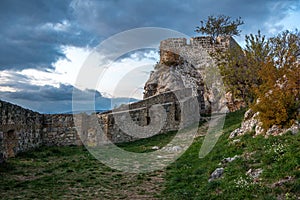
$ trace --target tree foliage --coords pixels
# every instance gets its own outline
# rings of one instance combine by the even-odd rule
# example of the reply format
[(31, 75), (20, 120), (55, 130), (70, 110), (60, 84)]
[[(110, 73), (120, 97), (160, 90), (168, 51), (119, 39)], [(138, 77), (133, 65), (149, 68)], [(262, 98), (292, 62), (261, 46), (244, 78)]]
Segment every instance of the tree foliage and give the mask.
[(300, 35), (298, 31), (294, 32), (285, 31), (277, 35), (276, 37), (270, 38), (270, 53), (267, 57), (267, 62), (263, 63), (258, 75), (261, 78), (262, 82), (255, 90), (258, 100), (252, 107), (254, 111), (259, 112), (259, 117), (263, 124), (263, 128), (267, 129), (273, 125), (285, 126), (289, 126), (297, 120), (300, 121), (300, 65), (299, 61), (300, 39)]
[(233, 94), (234, 98), (241, 98), (252, 107), (254, 111), (259, 112), (259, 117), (265, 130), (269, 128), (273, 125), (285, 126), (289, 126), (297, 120), (300, 121), (300, 33), (296, 30), (295, 32), (285, 31), (274, 37), (268, 39), (258, 31), (256, 35), (251, 34), (246, 36), (245, 41), (246, 44), (244, 49), (238, 48), (231, 48), (224, 52), (217, 52), (218, 63), (226, 88)]
[(241, 31), (237, 28), (244, 23), (239, 16), (239, 18), (231, 21), (231, 17), (223, 15), (214, 16), (212, 15), (208, 16), (207, 20), (201, 21), (200, 20), (201, 26), (196, 26), (195, 32), (196, 32), (208, 35), (212, 37), (214, 41), (215, 41), (218, 36), (222, 36), (227, 35), (232, 36), (239, 35)]
[(242, 49), (238, 46), (229, 48), (225, 53), (221, 51), (216, 53), (219, 67), (220, 71), (223, 76), (223, 80), (228, 90), (232, 93), (234, 98), (238, 99), (242, 99), (248, 104), (252, 103), (255, 98), (254, 88), (261, 84), (261, 79), (258, 75), (262, 65), (266, 60), (266, 58), (270, 52), (268, 41), (266, 41), (265, 36), (261, 35), (259, 30), (257, 35), (249, 34), (251, 35), (246, 35), (246, 48)]

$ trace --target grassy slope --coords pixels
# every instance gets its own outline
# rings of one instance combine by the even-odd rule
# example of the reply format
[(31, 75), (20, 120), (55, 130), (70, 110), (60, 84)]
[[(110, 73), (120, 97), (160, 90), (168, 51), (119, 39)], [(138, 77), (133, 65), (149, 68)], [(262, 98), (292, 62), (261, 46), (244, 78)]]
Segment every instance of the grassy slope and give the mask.
[[(235, 143), (227, 139), (230, 132), (239, 126), (244, 112), (240, 111), (227, 116), (224, 132), (215, 147), (205, 158), (199, 159), (198, 155), (204, 137), (198, 137), (193, 144), (182, 157), (162, 171), (144, 174), (129, 174), (110, 169), (96, 160), (83, 147), (44, 147), (35, 151), (25, 153), (8, 161), (5, 165), (0, 166), (0, 193), (2, 199), (27, 199), (31, 198), (46, 199), (55, 199), (59, 198), (76, 199), (143, 199), (147, 198), (156, 199), (235, 199), (275, 199), (279, 197), (287, 199), (295, 199), (300, 196), (300, 134), (266, 138), (261, 137), (253, 138), (249, 135), (240, 138), (241, 142)], [(124, 149), (136, 152), (150, 152), (152, 146), (164, 146), (173, 137), (174, 132), (139, 141), (120, 145)], [(216, 168), (221, 166), (226, 168), (222, 178), (209, 183), (208, 180), (209, 176)], [(262, 168), (264, 171), (254, 185), (252, 179), (244, 174), (250, 169)], [(290, 175), (293, 180), (278, 187), (271, 187), (272, 184)], [(236, 156), (241, 155), (239, 159), (225, 165), (218, 165), (223, 158)]]
[[(271, 137), (267, 139), (260, 137), (253, 138), (250, 134), (240, 138), (240, 142), (234, 143), (228, 138), (231, 131), (238, 127), (244, 113), (240, 111), (239, 112), (228, 115), (224, 129), (225, 134), (221, 136), (218, 142), (212, 151), (203, 159), (198, 159), (198, 154), (203, 138), (198, 138), (196, 142), (189, 148), (187, 152), (167, 169), (167, 175), (166, 188), (162, 195), (168, 199), (274, 199), (278, 198), (291, 199), (295, 199), (300, 198), (300, 134)], [(217, 167), (225, 167), (225, 171), (222, 178), (211, 182), (207, 182), (210, 175)], [(250, 169), (257, 169), (259, 168), (263, 169), (262, 175), (255, 182), (245, 173)], [(272, 187), (272, 184), (282, 179), (287, 176), (292, 176), (294, 180), (279, 187)], [(231, 163), (219, 165), (222, 159), (237, 155), (242, 156)]]

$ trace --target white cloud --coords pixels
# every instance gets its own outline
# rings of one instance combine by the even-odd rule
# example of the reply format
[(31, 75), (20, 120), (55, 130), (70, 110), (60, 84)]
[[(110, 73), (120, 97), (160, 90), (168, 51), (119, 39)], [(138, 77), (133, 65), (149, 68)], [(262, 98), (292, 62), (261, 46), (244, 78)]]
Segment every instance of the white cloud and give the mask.
[[(103, 68), (107, 67), (99, 78), (97, 88), (93, 88), (86, 79), (87, 84), (86, 84), (78, 89), (95, 89), (99, 91), (107, 97), (128, 97), (141, 99), (143, 94), (143, 87), (149, 76), (150, 71), (152, 71), (155, 64), (159, 58), (158, 52), (153, 50), (142, 50), (140, 51), (136, 51), (125, 56), (108, 65), (102, 66), (98, 66), (99, 68), (103, 67)], [(91, 49), (66, 46), (63, 49), (64, 54), (66, 55), (66, 59), (61, 59), (54, 63), (53, 65), (55, 69), (50, 71), (44, 71), (37, 69), (26, 69), (19, 71), (12, 71), (6, 70), (1, 72), (0, 80), (2, 84), (8, 84), (14, 82), (19, 82), (18, 87), (22, 85), (51, 86), (58, 88), (60, 84), (76, 86), (77, 88), (76, 80), (82, 66), (92, 51)], [(13, 88), (6, 85), (1, 85), (0, 91), (6, 92), (7, 91), (15, 92), (20, 90), (21, 88)], [(24, 77), (24, 79), (20, 79), (19, 77)]]
[(60, 83), (65, 84), (74, 85), (76, 80), (77, 75), (83, 63), (87, 57), (90, 53), (90, 49), (74, 47), (66, 46), (68, 47), (63, 47), (63, 51), (67, 58), (58, 60), (57, 62), (52, 65), (56, 68), (50, 71), (43, 71), (36, 69), (25, 69), (16, 73), (23, 75), (29, 78), (32, 85), (36, 85), (40, 86), (49, 85), (56, 87), (59, 87)]
[(142, 51), (133, 53), (128, 57), (118, 60), (112, 63), (106, 70), (98, 84), (97, 90), (104, 93), (114, 97), (130, 97), (140, 99), (142, 99), (143, 93), (143, 87), (145, 83), (149, 77), (149, 73), (152, 71), (155, 64), (158, 60), (158, 51), (150, 51), (146, 53)]
[(67, 58), (58, 60), (54, 65), (55, 69), (54, 73), (56, 73), (60, 75), (58, 80), (62, 83), (74, 85), (76, 81), (77, 76), (84, 62), (87, 58), (91, 52), (91, 49), (75, 47), (64, 47), (64, 52)]
[(61, 31), (68, 31), (68, 30), (70, 26), (70, 22), (67, 20), (62, 20), (61, 22), (57, 23), (53, 23), (49, 22), (44, 24), (41, 26), (40, 25), (40, 29), (48, 31), (46, 30), (48, 30)]
[(17, 92), (18, 90), (12, 87), (8, 86), (0, 86), (0, 92)]
[(300, 12), (293, 10), (295, 11), (290, 11), (288, 15), (286, 15), (288, 16), (284, 18), (278, 23), (280, 24), (286, 29), (291, 30), (300, 29), (299, 18), (300, 20)]

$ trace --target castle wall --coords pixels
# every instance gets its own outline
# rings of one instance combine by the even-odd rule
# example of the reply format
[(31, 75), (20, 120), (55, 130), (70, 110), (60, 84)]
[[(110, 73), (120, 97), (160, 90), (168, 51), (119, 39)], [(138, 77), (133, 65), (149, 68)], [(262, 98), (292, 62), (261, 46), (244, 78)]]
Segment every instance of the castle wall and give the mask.
[[(176, 91), (164, 93), (133, 103), (125, 107), (121, 107), (110, 112), (99, 115), (99, 121), (103, 130), (105, 135), (114, 143), (133, 141), (143, 138), (149, 137), (153, 135), (165, 133), (170, 131), (174, 131), (188, 126), (199, 121), (199, 114), (194, 112), (200, 109), (197, 99), (192, 98), (192, 89), (186, 89), (184, 90)], [(163, 121), (162, 127), (158, 125)], [(190, 113), (196, 113), (192, 116)], [(137, 136), (133, 134), (137, 132)]]
[[(164, 110), (159, 110), (166, 113), (166, 118), (160, 117), (158, 111), (152, 109), (153, 115), (151, 116), (150, 102), (143, 102), (149, 105), (149, 107), (144, 107), (137, 109), (126, 111), (115, 112), (107, 114), (109, 121), (108, 126), (105, 133), (108, 137), (113, 143), (127, 142), (149, 137), (158, 134), (164, 133), (170, 131), (177, 130), (179, 126), (179, 116), (176, 120), (175, 115), (175, 103), (153, 104), (154, 107), (159, 105), (163, 107), (157, 107)], [(163, 120), (161, 119), (165, 119), (161, 128), (156, 126)], [(122, 121), (122, 119), (128, 120), (128, 124), (126, 121)], [(133, 135), (134, 132), (138, 135)], [(120, 121), (116, 121), (117, 118)]]
[(6, 102), (0, 101), (0, 161), (6, 158), (13, 157), (18, 153), (27, 151), (44, 145), (51, 146), (81, 145), (81, 142), (79, 138), (73, 122), (73, 115), (44, 115)]
[(43, 145), (52, 146), (58, 146), (77, 145), (81, 145), (81, 142), (79, 136), (78, 136), (76, 128), (73, 121), (73, 115), (71, 114), (55, 114), (53, 115), (47, 114), (42, 116), (44, 117), (43, 121), (42, 128), (41, 132), (43, 137)]
[(203, 36), (199, 37), (190, 38), (189, 43), (187, 43), (187, 38), (171, 38), (164, 40), (160, 42), (160, 63), (170, 66), (174, 63), (179, 64), (182, 62), (182, 59), (192, 64), (197, 68), (201, 70), (202, 69), (213, 62), (213, 60), (209, 54), (216, 50), (216, 49), (221, 50), (225, 50), (230, 47), (234, 47), (239, 46), (234, 39), (228, 36), (218, 37), (214, 43), (213, 42), (210, 36)]
[[(128, 142), (171, 131), (177, 130), (181, 127), (197, 121), (189, 116), (184, 116), (186, 122), (182, 124), (181, 110), (187, 110), (183, 105), (189, 104), (189, 98), (191, 95), (191, 90), (179, 91), (163, 93), (129, 105), (125, 108), (121, 108), (101, 114), (94, 114), (90, 115), (84, 114), (76, 114), (76, 117), (70, 114), (40, 114), (9, 103), (0, 101), (0, 159), (12, 157), (21, 152), (27, 151), (44, 145), (49, 146), (57, 146), (80, 145), (84, 144), (90, 146), (95, 146), (112, 142), (115, 143)], [(163, 120), (161, 119), (165, 119), (161, 127), (156, 126)], [(73, 120), (77, 120), (75, 124)]]
[(25, 151), (40, 146), (42, 143), (42, 137), (41, 130), (43, 118), (41, 114), (28, 110), (12, 104), (0, 101), (0, 151), (1, 157), (14, 157), (17, 153)]

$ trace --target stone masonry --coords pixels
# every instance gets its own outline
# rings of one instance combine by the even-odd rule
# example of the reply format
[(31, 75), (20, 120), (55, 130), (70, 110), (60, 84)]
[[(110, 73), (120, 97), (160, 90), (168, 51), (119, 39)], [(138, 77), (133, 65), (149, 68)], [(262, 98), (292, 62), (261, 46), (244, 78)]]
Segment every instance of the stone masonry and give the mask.
[[(199, 121), (196, 115), (184, 115), (190, 108), (190, 112), (195, 112), (198, 103), (197, 99), (191, 98), (191, 90), (187, 90), (167, 92), (167, 93), (156, 95), (147, 99), (118, 108), (114, 110), (103, 113), (87, 115), (88, 114), (41, 114), (0, 100), (0, 117), (1, 121), (0, 128), (0, 155), (2, 160), (14, 156), (19, 153), (39, 147), (43, 145), (50, 146), (86, 145), (95, 146), (110, 143), (116, 143), (127, 142), (136, 140), (154, 135), (177, 130), (181, 127), (186, 127)], [(161, 111), (165, 116), (165, 120), (161, 127), (155, 126), (162, 120), (163, 116), (158, 115)], [(131, 135), (132, 132), (136, 132), (136, 135)], [(180, 111), (185, 109), (185, 113)]]
[(80, 144), (80, 140), (77, 136), (73, 121), (73, 115), (44, 115), (3, 101), (0, 101), (0, 159), (3, 158), (14, 157), (17, 153), (22, 152), (38, 147), (42, 145), (76, 145)]

